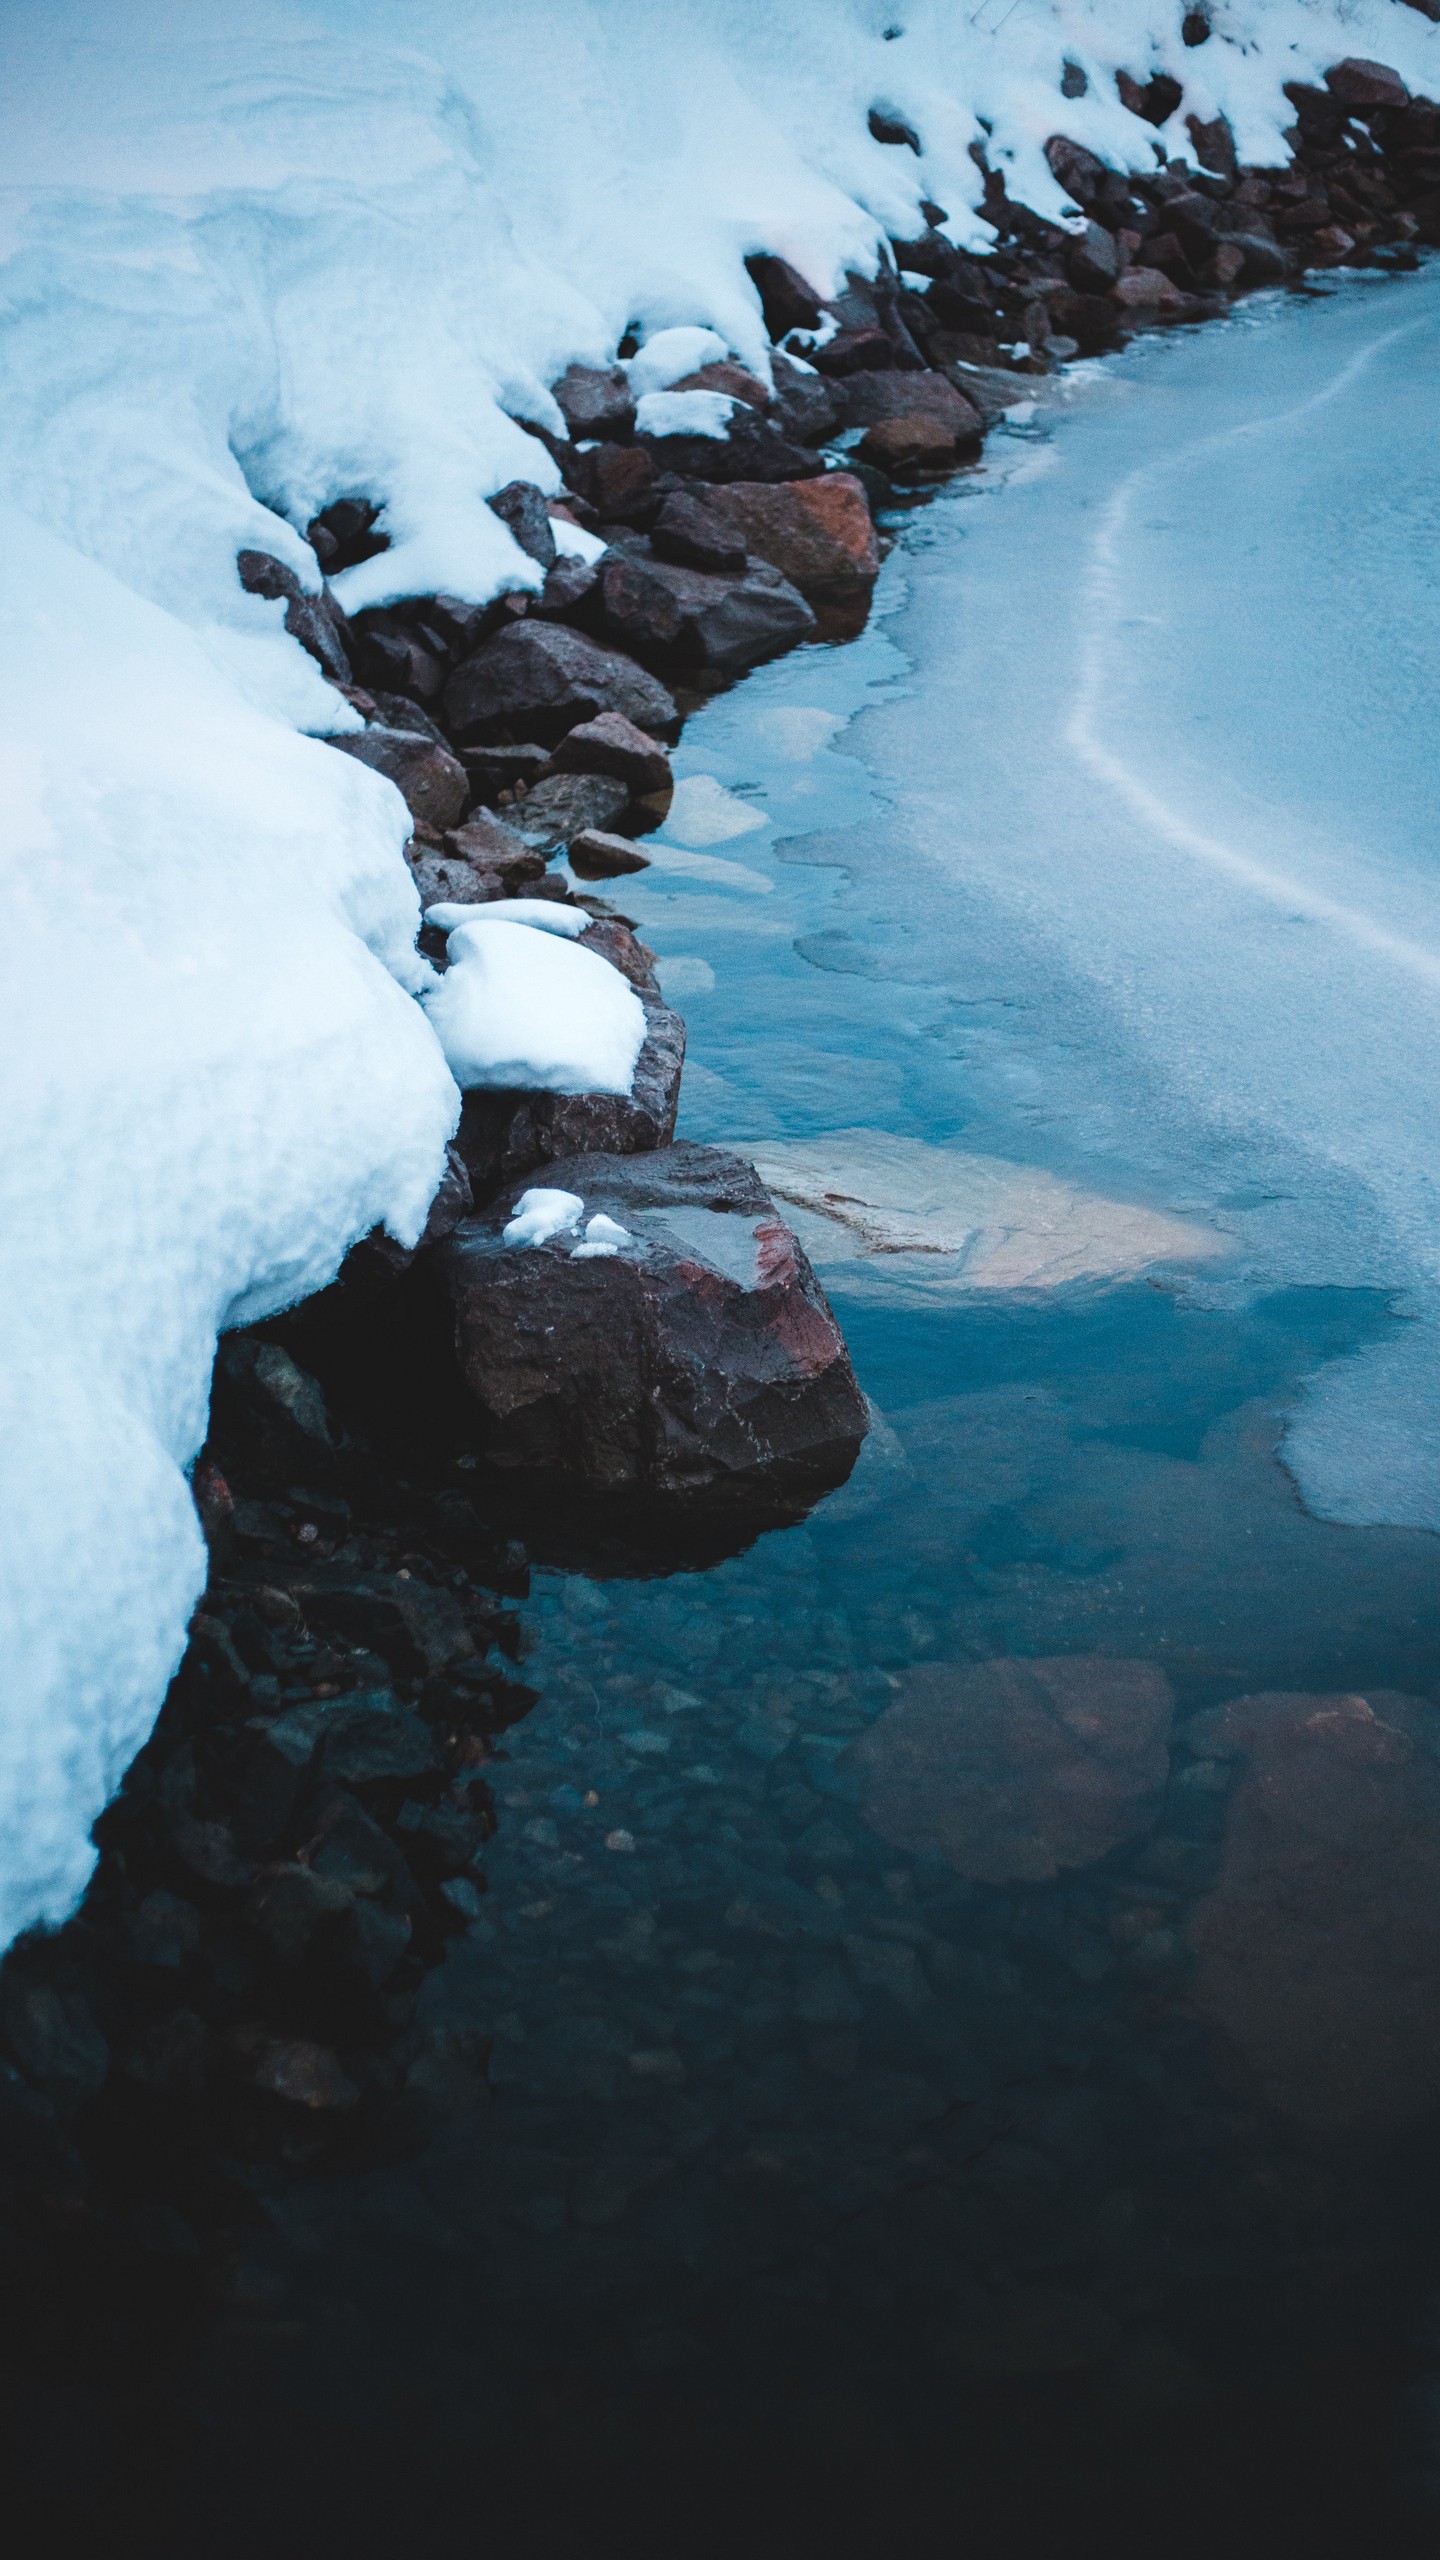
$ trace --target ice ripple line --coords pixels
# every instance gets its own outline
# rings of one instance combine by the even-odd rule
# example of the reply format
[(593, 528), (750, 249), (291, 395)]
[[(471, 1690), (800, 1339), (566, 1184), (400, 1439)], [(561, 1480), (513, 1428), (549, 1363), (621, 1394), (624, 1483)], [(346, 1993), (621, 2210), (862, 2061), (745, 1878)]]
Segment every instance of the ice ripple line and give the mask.
[(1110, 788), (1161, 840), (1217, 869), (1296, 917), (1330, 926), (1354, 943), (1428, 984), (1440, 987), (1440, 955), (1380, 924), (1365, 913), (1192, 824), (1138, 776), (1098, 735), (1097, 724), (1107, 652), (1118, 618), (1119, 550), (1140, 491), (1207, 451), (1290, 427), (1344, 395), (1384, 350), (1423, 325), (1418, 320), (1386, 331), (1359, 350), (1321, 390), (1289, 409), (1219, 431), (1137, 469), (1124, 480), (1107, 505), (1093, 543), (1084, 586), (1090, 615), (1080, 651), (1080, 677), (1064, 732), (1065, 742), (1096, 779)]

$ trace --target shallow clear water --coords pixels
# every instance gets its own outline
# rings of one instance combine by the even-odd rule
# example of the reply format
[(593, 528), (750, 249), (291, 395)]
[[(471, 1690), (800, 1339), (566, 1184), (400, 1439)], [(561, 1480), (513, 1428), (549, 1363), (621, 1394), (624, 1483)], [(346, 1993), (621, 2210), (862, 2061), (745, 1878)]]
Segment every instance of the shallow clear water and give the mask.
[(282, 2514), (298, 2548), (448, 2550), (1054, 2551), (1082, 2546), (1254, 2552), (1429, 2548), (1433, 2130), (1440, 2103), (1440, 1465), (1435, 1434), (1440, 885), (1430, 729), (1440, 658), (1433, 412), (1440, 276), (1253, 308), (1191, 339), (1148, 344), (992, 441), (987, 468), (905, 524), (868, 634), (763, 671), (691, 722), (677, 766), (737, 796), (692, 791), (623, 904), (656, 948), (692, 1032), (682, 1134), (743, 1144), (788, 1181), (878, 1416), (855, 1478), (809, 1519), (712, 1568), (657, 1578), (537, 1570), (525, 1609), (538, 1706), (504, 1741), (485, 1912), (425, 1987), (425, 2014), (489, 2045), (489, 2103), (409, 2165), (276, 2198), (253, 2307), (199, 2344), (193, 2387), (209, 2548), (245, 2548)]

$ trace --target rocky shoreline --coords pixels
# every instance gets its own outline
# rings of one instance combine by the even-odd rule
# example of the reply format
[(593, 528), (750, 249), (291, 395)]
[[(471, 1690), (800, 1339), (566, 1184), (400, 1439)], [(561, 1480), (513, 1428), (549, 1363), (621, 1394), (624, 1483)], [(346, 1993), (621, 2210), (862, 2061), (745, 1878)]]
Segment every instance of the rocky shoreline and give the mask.
[[(601, 1495), (610, 1537), (649, 1537), (697, 1502), (696, 1533), (724, 1546), (844, 1475), (866, 1418), (839, 1332), (797, 1243), (748, 1166), (674, 1139), (685, 1035), (630, 924), (592, 889), (638, 869), (672, 792), (667, 749), (700, 702), (782, 650), (860, 629), (888, 537), (876, 525), (975, 460), (990, 426), (1060, 365), (1119, 346), (1135, 328), (1200, 321), (1249, 291), (1339, 266), (1403, 269), (1440, 238), (1440, 111), (1377, 64), (1342, 63), (1321, 90), (1296, 89), (1292, 164), (1242, 171), (1226, 127), (1192, 128), (1199, 165), (1126, 177), (1058, 136), (1047, 156), (1078, 210), (1068, 230), (1009, 202), (998, 171), (985, 176), (994, 255), (968, 258), (932, 227), (826, 305), (777, 257), (749, 261), (777, 352), (774, 392), (732, 362), (707, 364), (670, 387), (731, 405), (719, 435), (643, 427), (623, 369), (572, 370), (555, 389), (569, 437), (535, 431), (561, 470), (562, 497), (519, 481), (492, 500), (544, 582), (480, 609), (441, 595), (346, 617), (264, 553), (241, 554), (242, 583), (286, 602), (286, 622), (364, 719), (335, 745), (393, 778), (415, 821), (408, 857), (427, 911), (539, 901), (574, 923), (576, 944), (622, 976), (645, 1008), (645, 1040), (629, 1095), (475, 1086), (420, 1250), (369, 1238), (325, 1297), (221, 1348), (210, 1443), (194, 1482), (212, 1556), (211, 1583), (157, 1730), (98, 1828), (100, 1868), (74, 1922), (13, 1949), (0, 1977), (0, 2216), (13, 2280), (5, 2356), (17, 2447), (33, 2397), (73, 2375), (77, 2331), (97, 2372), (134, 2355), (139, 2399), (206, 2305), (242, 2299), (247, 2241), (276, 2182), (406, 2154), (483, 2092), (484, 2050), (416, 2030), (416, 1986), (481, 1909), (494, 1742), (534, 1701), (517, 1672), (528, 1549), (512, 1533), (542, 1503), (552, 1539), (591, 1534), (556, 1489)], [(344, 496), (309, 528), (321, 569), (334, 573), (383, 547), (370, 499)], [(577, 1205), (542, 1241), (507, 1250), (504, 1232), (526, 1187)], [(1157, 78), (1123, 101), (1156, 126), (1182, 102)], [(427, 927), (422, 948), (447, 967), (449, 921)]]

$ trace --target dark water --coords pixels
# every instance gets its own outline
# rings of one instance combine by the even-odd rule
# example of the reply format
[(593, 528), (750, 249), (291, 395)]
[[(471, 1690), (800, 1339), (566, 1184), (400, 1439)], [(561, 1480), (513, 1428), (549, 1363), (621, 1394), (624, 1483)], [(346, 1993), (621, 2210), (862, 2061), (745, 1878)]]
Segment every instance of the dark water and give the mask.
[[(1400, 1330), (1395, 1311), (1412, 1273), (1323, 1239), (1278, 1251), (1275, 1200), (1304, 1198), (1310, 1144), (1273, 1123), (1238, 1128), (1157, 1061), (1067, 948), (1067, 926), (1018, 894), (1010, 906), (966, 862), (964, 830), (1007, 767), (1023, 801), (1034, 740), (935, 696), (938, 595), (973, 651), (1009, 510), (1023, 624), (1051, 438), (1079, 475), (1145, 421), (1104, 410), (999, 439), (984, 483), (903, 528), (882, 613), (860, 644), (787, 661), (706, 712), (688, 731), (680, 768), (738, 790), (767, 826), (731, 834), (714, 797), (626, 901), (691, 1023), (685, 1132), (763, 1146), (878, 1130), (942, 1185), (981, 1157), (1064, 1185), (1080, 1275), (1053, 1284), (1026, 1256), (853, 1253), (853, 1233), (809, 1224), (880, 1421), (850, 1485), (804, 1523), (708, 1569), (649, 1576), (538, 1568), (522, 1612), (539, 1705), (504, 1738), (481, 1916), (430, 1979), (422, 1998), (488, 2091), (414, 2162), (257, 2195), (264, 2234), (196, 2339), (179, 2399), (173, 2545), (182, 2552), (1387, 2553), (1433, 2548), (1431, 2375), (1440, 2109), (1440, 1581), (1425, 1528), (1341, 1524), (1308, 1512), (1276, 1449), (1308, 1385)], [(948, 865), (905, 801), (906, 765), (948, 772), (958, 849)], [(1136, 400), (1224, 375), (1225, 347), (1132, 359)], [(1161, 1252), (1116, 1228), (1113, 1205), (1178, 1223)], [(1343, 1233), (1354, 1173), (1320, 1186)]]

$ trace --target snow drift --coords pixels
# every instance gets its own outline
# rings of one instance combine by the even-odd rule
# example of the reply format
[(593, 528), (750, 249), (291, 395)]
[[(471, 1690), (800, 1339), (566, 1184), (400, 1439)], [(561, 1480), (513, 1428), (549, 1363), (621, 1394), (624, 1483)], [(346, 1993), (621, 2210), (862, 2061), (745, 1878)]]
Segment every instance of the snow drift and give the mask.
[[(0, 1558), (0, 1939), (73, 1908), (92, 1862), (88, 1827), (154, 1719), (204, 1573), (184, 1472), (202, 1438), (215, 1333), (322, 1285), (353, 1238), (380, 1219), (408, 1241), (420, 1228), (459, 1099), (424, 1009), (402, 804), (390, 784), (314, 741), (355, 719), (281, 627), (282, 606), (241, 591), (236, 551), (268, 549), (317, 582), (300, 527), (333, 496), (379, 499), (391, 547), (340, 582), (349, 608), (439, 586), (478, 599), (534, 576), (484, 499), (512, 477), (556, 478), (524, 419), (560, 426), (546, 386), (572, 361), (609, 359), (628, 326), (643, 340), (636, 389), (663, 403), (679, 349), (642, 350), (668, 330), (705, 331), (763, 370), (766, 339), (744, 255), (777, 250), (826, 290), (941, 203), (955, 239), (983, 244), (976, 140), (1031, 205), (1062, 210), (1042, 144), (1061, 127), (1112, 160), (1147, 162), (1155, 136), (1119, 105), (1114, 73), (1175, 72), (1186, 99), (1162, 144), (1185, 149), (1184, 115), (1228, 114), (1246, 159), (1282, 156), (1283, 86), (1348, 53), (1379, 55), (1419, 87), (1440, 88), (1440, 30), (1398, 0), (1212, 0), (1210, 41), (1183, 48), (1176, 0), (534, 0), (258, 0), (239, 17), (214, 5), (12, 0), (3, 37), (0, 476), (8, 504), (0, 617), (4, 1018)], [(870, 112), (913, 128), (920, 150), (874, 138)]]

